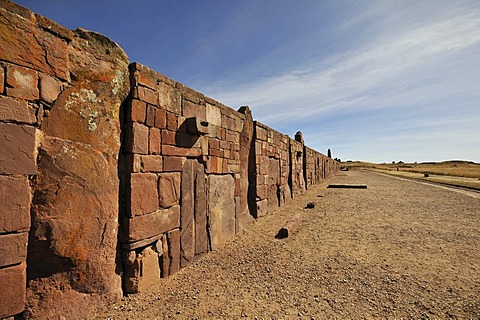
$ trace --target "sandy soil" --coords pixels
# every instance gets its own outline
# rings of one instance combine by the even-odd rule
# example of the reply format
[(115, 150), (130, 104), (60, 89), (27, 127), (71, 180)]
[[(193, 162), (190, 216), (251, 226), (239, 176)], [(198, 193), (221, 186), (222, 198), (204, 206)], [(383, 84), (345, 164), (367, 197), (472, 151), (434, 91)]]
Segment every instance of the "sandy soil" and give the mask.
[[(480, 198), (442, 188), (368, 172), (350, 171), (309, 189), (307, 194), (292, 201), (289, 205), (262, 219), (220, 250), (213, 252), (197, 263), (162, 281), (159, 286), (146, 293), (129, 296), (99, 315), (97, 319), (235, 319), (244, 317), (249, 319), (402, 318), (457, 318), (480, 319)], [(297, 212), (302, 212), (302, 222), (297, 232), (285, 239), (275, 239), (276, 232)], [(326, 189), (327, 183), (367, 183), (368, 189)], [(303, 209), (308, 202), (315, 202), (315, 209)]]

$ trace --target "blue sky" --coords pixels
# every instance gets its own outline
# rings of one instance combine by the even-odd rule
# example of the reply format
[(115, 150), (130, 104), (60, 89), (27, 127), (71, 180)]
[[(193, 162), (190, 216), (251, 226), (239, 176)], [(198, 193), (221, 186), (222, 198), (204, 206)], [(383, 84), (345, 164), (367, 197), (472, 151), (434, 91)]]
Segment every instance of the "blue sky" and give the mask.
[(427, 0), (423, 1), (324, 1), (318, 0), (166, 1), (162, 0), (118, 1), (23, 0), (16, 2), (71, 29), (81, 27), (102, 33), (121, 45), (131, 60), (140, 62), (235, 109), (242, 105), (250, 105), (255, 119), (291, 136), (302, 130), (307, 145), (324, 153), (331, 147), (333, 156), (346, 160), (362, 160), (374, 162), (409, 161), (436, 161), (459, 159), (480, 162), (480, 1)]

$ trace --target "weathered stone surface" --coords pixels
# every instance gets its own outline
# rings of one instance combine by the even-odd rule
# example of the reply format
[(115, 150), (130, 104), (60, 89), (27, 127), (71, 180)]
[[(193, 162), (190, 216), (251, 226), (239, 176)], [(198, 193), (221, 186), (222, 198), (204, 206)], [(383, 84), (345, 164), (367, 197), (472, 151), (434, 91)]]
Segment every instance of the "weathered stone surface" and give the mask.
[(127, 128), (126, 141), (126, 146), (127, 151), (138, 154), (149, 154), (149, 129), (147, 126), (137, 123), (133, 123)]
[(172, 172), (170, 173), (163, 173), (159, 174), (158, 187), (159, 192), (158, 192), (160, 204), (161, 207), (166, 208), (170, 207), (179, 203), (180, 193), (180, 172)]
[[(69, 285), (61, 295), (56, 296), (52, 290), (44, 292), (45, 311), (55, 304), (62, 306), (62, 313), (67, 314), (87, 300), (118, 298), (122, 295), (120, 273), (117, 262), (119, 200), (118, 157), (120, 150), (120, 116), (121, 104), (129, 93), (128, 76), (128, 58), (114, 42), (103, 36), (83, 30), (77, 30), (69, 48), (69, 56), (64, 58), (74, 79), (69, 87), (59, 95), (42, 125), (44, 137), (40, 142), (37, 177), (34, 187), (31, 238), (28, 245), (28, 268), (32, 279), (42, 278), (42, 285), (47, 286), (60, 281)], [(29, 305), (34, 305), (39, 297), (35, 293), (36, 287), (32, 285)], [(55, 48), (61, 54), (62, 48)]]
[(158, 210), (159, 206), (157, 184), (157, 175), (153, 173), (133, 173), (131, 176), (131, 215), (136, 216), (145, 214)]
[(155, 119), (154, 126), (157, 128), (162, 129), (166, 128), (166, 114), (165, 110), (159, 109), (161, 108), (156, 108), (155, 111)]
[(179, 116), (176, 114), (168, 112), (166, 116), (166, 126), (168, 130), (175, 131), (177, 130), (178, 126), (177, 117)]
[(2, 52), (2, 59), (14, 63), (41, 71), (55, 76), (64, 80), (68, 80), (68, 50), (66, 41), (40, 29), (31, 19), (25, 19), (20, 17), (5, 10), (0, 10), (0, 52)]
[(133, 242), (138, 241), (158, 235), (174, 229), (180, 227), (180, 206), (174, 206), (167, 209), (160, 209), (152, 213), (140, 216), (137, 216), (130, 219), (126, 219), (125, 224), (127, 227), (128, 242)]
[(206, 119), (208, 123), (217, 126), (221, 127), (222, 125), (220, 108), (214, 105), (207, 103), (206, 106)]
[(140, 163), (141, 171), (144, 172), (159, 172), (163, 171), (163, 157), (158, 155), (142, 155), (141, 157), (140, 155), (140, 159), (141, 165)]
[(135, 260), (132, 264), (125, 267), (124, 283), (125, 293), (136, 293), (145, 292), (149, 288), (159, 282), (160, 278), (159, 256), (152, 248), (148, 247), (138, 254)]
[(160, 240), (162, 244), (163, 253), (161, 256), (161, 261), (160, 265), (161, 269), (161, 277), (164, 278), (169, 276), (170, 264), (171, 259), (170, 256), (169, 251), (168, 238), (166, 234), (163, 234)]
[(235, 236), (235, 213), (234, 190), (234, 178), (230, 175), (208, 175), (208, 214), (210, 242), (212, 250), (218, 249), (220, 247), (227, 241)]
[(181, 255), (180, 248), (180, 232), (178, 228), (167, 233), (167, 236), (169, 248), (168, 252), (170, 256), (169, 263), (169, 275), (171, 275), (179, 271), (180, 269), (180, 259)]
[(17, 122), (29, 124), (34, 124), (37, 120), (35, 114), (35, 110), (24, 101), (20, 100), (17, 100), (2, 96), (0, 96), (0, 121), (4, 121), (8, 122), (12, 121)]
[(3, 65), (0, 64), (0, 94), (3, 94), (4, 90), (4, 69)]
[(183, 148), (170, 145), (162, 145), (162, 155), (174, 156), (187, 157), (198, 157), (202, 155), (202, 151), (201, 149), (197, 147), (187, 148)]
[(0, 318), (4, 318), (15, 315), (22, 312), (24, 309), (26, 294), (26, 263), (24, 262), (15, 266), (0, 269), (0, 291), (0, 313)]
[(33, 127), (22, 125), (0, 123), (0, 173), (9, 174), (36, 174), (35, 151), (36, 131)]
[(256, 210), (257, 218), (265, 216), (268, 214), (268, 199), (263, 199), (265, 200), (257, 201), (256, 204)]
[(183, 167), (181, 179), (181, 217), (180, 230), (181, 252), (181, 266), (184, 267), (192, 262), (195, 252), (195, 232), (194, 209), (194, 201), (195, 175), (193, 168), (195, 160), (187, 159)]
[[(253, 216), (253, 212), (250, 212), (250, 207), (253, 207), (251, 211), (254, 211), (255, 203), (255, 195), (249, 189), (249, 173), (254, 170), (254, 156), (249, 153), (251, 153), (254, 125), (251, 112), (248, 106), (243, 106), (238, 110), (244, 115), (243, 126), (240, 133), (239, 150), (238, 158), (240, 162), (239, 178), (236, 176), (235, 192), (236, 198), (235, 204), (236, 218), (236, 225), (235, 229), (237, 234), (255, 221)], [(249, 206), (249, 197), (251, 197), (251, 202)]]
[(194, 117), (198, 118), (201, 121), (206, 121), (206, 109), (205, 105), (201, 105), (184, 99), (182, 101), (182, 115), (187, 118)]
[(155, 120), (155, 112), (156, 108), (153, 105), (147, 104), (145, 124), (150, 127), (154, 126)]
[(24, 177), (4, 176), (0, 175), (0, 203), (2, 204), (0, 207), (0, 233), (5, 233), (17, 231), (27, 231), (30, 227), (30, 211), (31, 193), (27, 177), (23, 176)]
[(209, 248), (209, 243), (207, 229), (207, 208), (206, 183), (206, 179), (204, 167), (203, 165), (197, 162), (194, 162), (195, 188), (194, 192), (194, 196), (195, 204), (194, 202), (195, 222), (195, 255), (200, 255), (208, 252)]
[(146, 103), (142, 101), (134, 99), (130, 99), (127, 108), (127, 113), (126, 111), (128, 121), (143, 123), (145, 122), (146, 116)]
[(181, 157), (171, 156), (166, 156), (164, 157), (163, 158), (164, 162), (163, 163), (163, 170), (166, 172), (178, 171), (182, 171), (184, 161), (186, 161), (186, 159)]
[(160, 82), (157, 90), (159, 97), (159, 106), (170, 112), (174, 113), (178, 115), (181, 113), (181, 96), (179, 91), (171, 86), (163, 82)]
[(62, 86), (61, 82), (60, 82), (54, 78), (48, 75), (42, 74), (40, 74), (39, 79), (39, 85), (40, 99), (45, 102), (49, 104), (52, 104), (57, 98), (61, 91), (61, 86)]
[(116, 271), (115, 256), (110, 254), (115, 251), (117, 239), (118, 195), (117, 169), (114, 161), (109, 163), (102, 154), (86, 144), (72, 142), (46, 136), (42, 141), (39, 151), (38, 179), (34, 189), (32, 230), (34, 235), (34, 241), (29, 243), (29, 271), (35, 277), (50, 276), (52, 272), (64, 273), (67, 280), (74, 271), (83, 276), (68, 279), (75, 290), (116, 295), (120, 294), (120, 279)]
[(15, 233), (3, 235), (0, 235), (0, 267), (11, 265), (18, 264), (26, 260), (27, 248), (28, 232), (22, 233)]
[(152, 128), (149, 128), (149, 154), (155, 155), (156, 154), (160, 154), (161, 148), (161, 133), (159, 129), (154, 127), (150, 127)]

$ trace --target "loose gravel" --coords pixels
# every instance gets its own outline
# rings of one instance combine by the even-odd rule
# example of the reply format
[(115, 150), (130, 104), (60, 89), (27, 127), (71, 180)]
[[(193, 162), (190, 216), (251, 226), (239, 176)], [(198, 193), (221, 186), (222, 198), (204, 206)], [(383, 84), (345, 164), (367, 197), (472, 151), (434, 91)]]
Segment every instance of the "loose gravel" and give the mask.
[[(97, 319), (322, 319), (328, 318), (351, 319), (377, 318), (386, 319), (410, 318), (436, 319), (457, 318), (480, 319), (480, 199), (446, 189), (394, 178), (369, 172), (348, 171), (309, 189), (306, 194), (293, 200), (285, 207), (266, 217), (262, 218), (223, 247), (169, 278), (163, 280), (148, 292), (129, 296), (97, 315)], [(298, 211), (302, 214), (301, 225), (295, 233), (284, 239), (275, 239), (276, 232)], [(326, 189), (328, 183), (353, 183), (368, 184), (368, 189)], [(314, 208), (304, 208), (310, 201), (315, 204)]]

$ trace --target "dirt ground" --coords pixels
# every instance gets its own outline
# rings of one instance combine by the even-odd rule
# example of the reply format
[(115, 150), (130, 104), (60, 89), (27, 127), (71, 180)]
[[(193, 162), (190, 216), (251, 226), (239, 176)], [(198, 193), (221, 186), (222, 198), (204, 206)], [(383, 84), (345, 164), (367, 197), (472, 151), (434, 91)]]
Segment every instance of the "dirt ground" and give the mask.
[[(480, 319), (480, 193), (455, 192), (450, 189), (400, 179), (370, 172), (348, 171), (308, 190), (305, 195), (294, 200), (274, 214), (261, 219), (223, 248), (210, 254), (197, 263), (162, 281), (159, 286), (146, 293), (128, 296), (99, 315), (96, 319), (238, 319), (306, 319), (421, 318), (428, 319), (451, 318)], [(302, 222), (296, 233), (286, 239), (275, 239), (276, 234), (289, 218), (297, 212), (302, 212)], [(369, 189), (326, 189), (328, 183), (366, 183)], [(304, 209), (308, 201), (316, 204), (314, 209)]]

